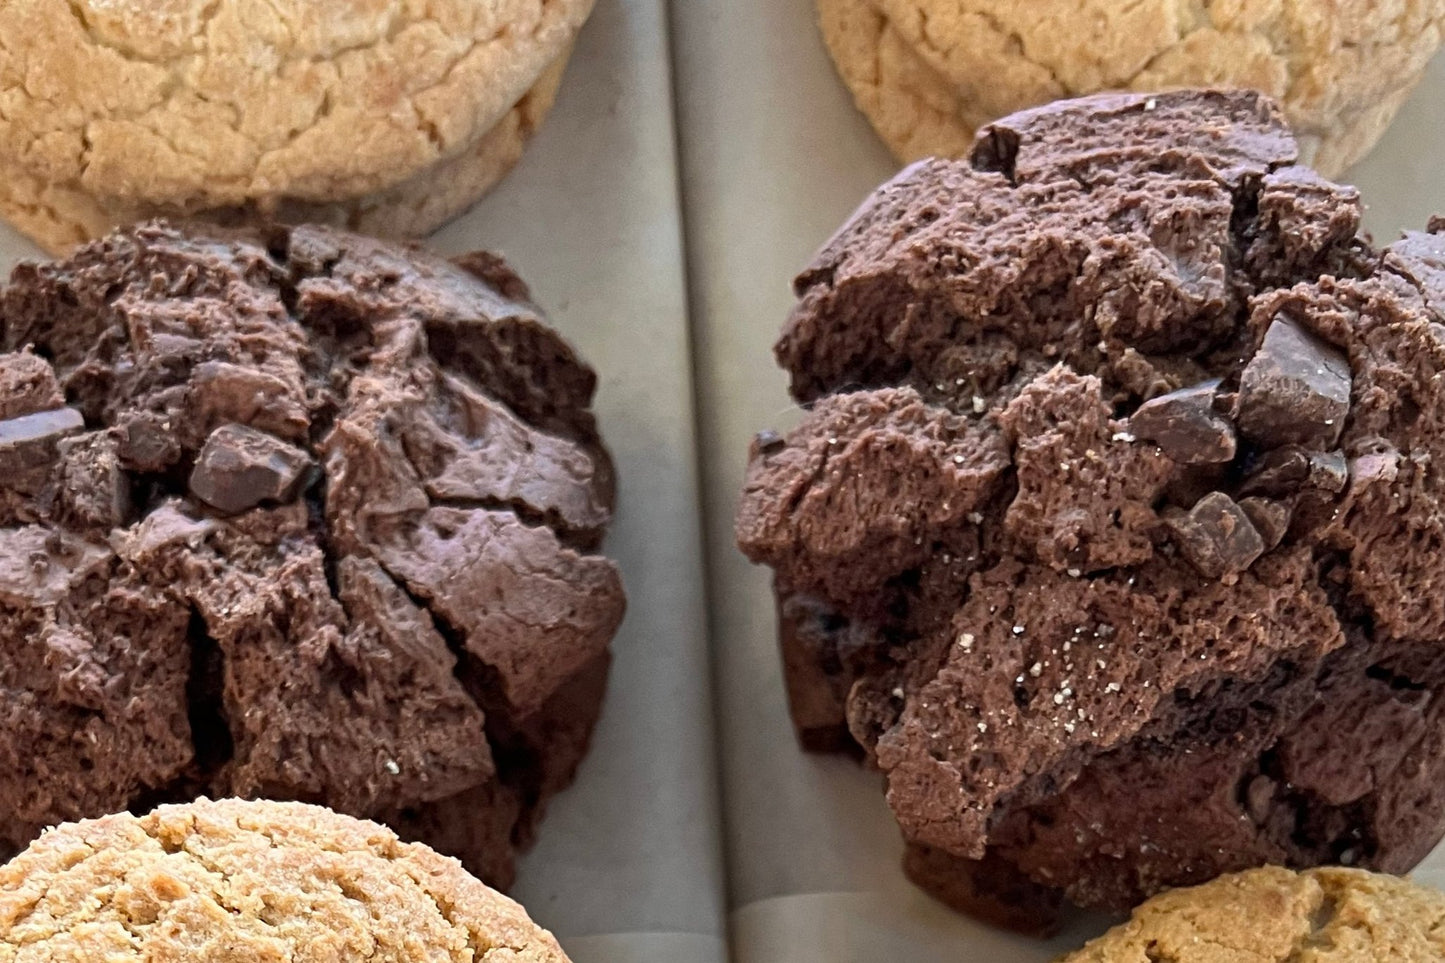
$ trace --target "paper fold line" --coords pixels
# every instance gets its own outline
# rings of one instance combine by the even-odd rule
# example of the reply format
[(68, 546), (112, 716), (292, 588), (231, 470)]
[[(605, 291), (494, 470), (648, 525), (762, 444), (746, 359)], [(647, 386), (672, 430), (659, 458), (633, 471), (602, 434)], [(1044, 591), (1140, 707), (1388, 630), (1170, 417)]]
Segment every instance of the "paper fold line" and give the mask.
[(576, 937), (559, 939), (573, 963), (728, 963), (727, 944), (721, 936), (701, 934), (661, 932), (637, 932)]
[(1097, 934), (1103, 925), (1093, 920), (1071, 928), (1053, 940), (1041, 941), (995, 929), (952, 911), (921, 893), (831, 892), (775, 897), (740, 906), (730, 916), (733, 958), (744, 963), (837, 963), (841, 960), (906, 959), (913, 963), (960, 963), (963, 959), (993, 963), (1046, 963)]

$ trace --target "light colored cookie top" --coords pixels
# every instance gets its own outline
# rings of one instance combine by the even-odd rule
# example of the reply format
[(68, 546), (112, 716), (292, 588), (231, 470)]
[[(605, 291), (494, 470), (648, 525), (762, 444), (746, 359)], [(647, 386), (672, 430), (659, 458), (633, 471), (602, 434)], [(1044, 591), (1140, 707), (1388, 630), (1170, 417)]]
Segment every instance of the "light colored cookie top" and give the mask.
[(0, 171), (122, 205), (153, 204), (192, 209), (236, 206), (272, 197), (323, 203), (384, 190), (446, 158), (460, 154), (494, 126), (562, 54), (591, 10), (592, 0), (0, 0)]
[(1197, 887), (1172, 891), (1155, 897), (1135, 910), (1133, 918), (1058, 963), (1275, 963), (1287, 960), (1296, 963), (1436, 963), (1445, 958), (1445, 894), (1396, 877), (1340, 868), (1325, 868), (1298, 873), (1275, 866), (1219, 878)]
[(73, 961), (179, 963), (275, 960), (294, 963), (346, 960), (398, 963), (441, 961), (503, 963), (567, 963), (553, 936), (532, 923), (520, 906), (477, 881), (456, 862), (420, 845), (402, 843), (386, 828), (305, 804), (202, 800), (189, 805), (163, 807), (142, 818), (122, 814), (62, 826), (47, 833), (0, 870), (0, 962)]
[(844, 77), (890, 147), (904, 160), (966, 152), (974, 128), (1018, 109), (1107, 89), (1152, 90), (1170, 87), (1215, 85), (1255, 87), (1282, 101), (1315, 164), (1331, 176), (1371, 147), (1443, 39), (1445, 0), (1212, 0), (818, 0), (824, 34)]

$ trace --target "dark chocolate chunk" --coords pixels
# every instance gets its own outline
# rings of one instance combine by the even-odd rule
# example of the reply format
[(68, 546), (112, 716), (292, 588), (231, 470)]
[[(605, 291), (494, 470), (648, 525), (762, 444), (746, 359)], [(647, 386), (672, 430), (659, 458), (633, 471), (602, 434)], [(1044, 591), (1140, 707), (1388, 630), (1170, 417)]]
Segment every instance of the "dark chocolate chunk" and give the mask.
[(52, 410), (25, 415), (0, 422), (0, 458), (5, 466), (25, 464), (30, 454), (38, 450), (54, 450), (59, 439), (84, 429), (84, 420), (80, 412), (72, 408), (60, 408)]
[(1338, 493), (1344, 490), (1349, 478), (1347, 459), (1342, 451), (1311, 452), (1308, 461), (1309, 465), (1308, 482), (1311, 487), (1332, 493)]
[(120, 435), (119, 454), (125, 467), (130, 470), (145, 473), (160, 473), (173, 465), (182, 457), (181, 443), (170, 421), (163, 416), (152, 412), (137, 412), (124, 419), (119, 426)]
[(7, 487), (23, 492), (34, 492), (44, 485), (51, 466), (57, 458), (59, 441), (67, 436), (83, 430), (84, 420), (80, 412), (72, 408), (59, 408), (0, 421), (0, 474), (4, 474)]
[(1261, 537), (1266, 551), (1272, 550), (1280, 544), (1288, 530), (1291, 514), (1290, 507), (1283, 502), (1259, 497), (1247, 497), (1241, 499), (1238, 504)]
[(1348, 464), (1342, 452), (1311, 452), (1293, 444), (1264, 453), (1242, 484), (1241, 492), (1247, 495), (1255, 494), (1281, 496), (1292, 494), (1306, 487), (1334, 493), (1342, 491), (1348, 478)]
[(248, 510), (266, 502), (284, 503), (293, 500), (315, 466), (314, 460), (305, 452), (270, 435), (242, 425), (231, 424), (219, 427), (208, 438), (198, 457), (189, 482), (190, 491), (203, 502), (223, 512), (234, 514)]
[(1139, 439), (1155, 443), (1173, 460), (1182, 464), (1214, 464), (1232, 461), (1236, 452), (1235, 428), (1226, 417), (1215, 410), (1215, 395), (1220, 383), (1217, 378), (1197, 385), (1168, 393), (1144, 402), (1128, 420), (1128, 431)]
[(1220, 578), (1245, 571), (1266, 550), (1263, 539), (1239, 504), (1222, 492), (1214, 492), (1204, 497), (1187, 513), (1179, 512), (1168, 519), (1167, 523), (1182, 556), (1208, 578)]
[(773, 454), (783, 449), (786, 445), (785, 439), (776, 430), (765, 430), (757, 433), (754, 440), (754, 452), (761, 455)]
[(1292, 494), (1308, 483), (1310, 472), (1310, 454), (1297, 446), (1287, 446), (1267, 453), (1257, 461), (1240, 488), (1241, 492), (1247, 495), (1257, 494), (1275, 496), (1282, 496)]
[(1318, 450), (1333, 447), (1342, 433), (1349, 410), (1352, 375), (1345, 354), (1288, 318), (1277, 317), (1268, 329), (1262, 344), (1241, 375), (1239, 399), (1239, 425), (1246, 438), (1269, 448), (1293, 443)]

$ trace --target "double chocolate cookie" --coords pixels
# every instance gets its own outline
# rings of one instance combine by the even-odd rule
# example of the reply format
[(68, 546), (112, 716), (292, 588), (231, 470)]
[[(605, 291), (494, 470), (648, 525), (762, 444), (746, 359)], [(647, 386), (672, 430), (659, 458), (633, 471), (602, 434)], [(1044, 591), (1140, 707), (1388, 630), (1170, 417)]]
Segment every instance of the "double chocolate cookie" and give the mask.
[(596, 378), (543, 322), (521, 281), (495, 256), (475, 253), (452, 263), (421, 251), (314, 226), (260, 236), (154, 223), (114, 234), (62, 262), (18, 267), (0, 299), (0, 513), (0, 799), (5, 800), (0, 849), (16, 852), (49, 824), (212, 794), (306, 800), (383, 821), (456, 857), (496, 886), (510, 883), (514, 850), (528, 841), (547, 798), (570, 782), (600, 708), (612, 639), (625, 603), (616, 567), (595, 553), (612, 513), (614, 473), (589, 409)]
[(1047, 929), (1060, 902), (1122, 909), (1162, 889), (1265, 863), (1345, 863), (1402, 873), (1426, 854), (1445, 829), (1445, 592), (1445, 237), (1442, 224), (1378, 250), (1359, 237), (1360, 195), (1296, 165), (1297, 145), (1274, 103), (1254, 92), (1091, 96), (1015, 115), (983, 130), (968, 161), (922, 161), (879, 189), (797, 279), (798, 302), (776, 351), (808, 416), (788, 437), (759, 436), (736, 525), (742, 550), (774, 569), (790, 701), (805, 746), (859, 750), (887, 774), (889, 800), (910, 845), (909, 873), (954, 904), (1022, 928)]

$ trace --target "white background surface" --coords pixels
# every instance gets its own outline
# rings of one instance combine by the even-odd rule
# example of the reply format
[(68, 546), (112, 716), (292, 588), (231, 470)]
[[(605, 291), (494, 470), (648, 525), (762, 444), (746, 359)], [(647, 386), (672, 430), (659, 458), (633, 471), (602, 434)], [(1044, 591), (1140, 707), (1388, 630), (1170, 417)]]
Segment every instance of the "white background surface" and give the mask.
[[(449, 253), (485, 246), (507, 254), (553, 322), (599, 372), (598, 418), (619, 470), (620, 506), (604, 550), (620, 562), (629, 598), (628, 616), (612, 647), (616, 657), (604, 716), (576, 784), (553, 801), (534, 850), (524, 858), (514, 893), (540, 922), (554, 930), (578, 963), (723, 963), (723, 888), (706, 639), (692, 397), (664, 0), (600, 0), (579, 42), (556, 107), (518, 167), (493, 195), (433, 239)], [(0, 269), (36, 250), (0, 227)]]
[[(813, 19), (813, 0), (672, 0), (693, 328), (697, 355), (713, 635), (718, 681), (734, 955), (747, 963), (851, 963), (893, 958), (919, 963), (1044, 961), (1098, 929), (1100, 920), (1080, 920), (1050, 945), (1012, 938), (952, 914), (908, 886), (899, 868), (902, 846), (882, 796), (880, 780), (844, 759), (806, 756), (795, 749), (787, 719), (767, 572), (753, 568), (732, 548), (731, 523), (750, 439), (758, 429), (788, 427), (794, 419), (783, 376), (774, 366), (770, 348), (792, 303), (790, 280), (871, 189), (897, 169), (833, 72)], [(1380, 240), (1404, 227), (1423, 228), (1429, 213), (1445, 208), (1445, 62), (1439, 62), (1376, 153), (1353, 173), (1371, 207), (1367, 224)]]
[[(1099, 927), (1099, 920), (1080, 920), (1060, 940), (1045, 945), (977, 926), (915, 891), (897, 868), (902, 847), (876, 778), (846, 760), (799, 753), (787, 722), (767, 579), (732, 548), (731, 521), (749, 439), (757, 429), (790, 425), (795, 415), (770, 347), (791, 304), (790, 277), (865, 195), (896, 169), (832, 71), (813, 22), (812, 0), (672, 0), (671, 65), (664, 0), (598, 0), (553, 113), (517, 170), (487, 201), (434, 238), (448, 252), (488, 246), (508, 254), (552, 319), (600, 372), (599, 417), (620, 472), (621, 507), (606, 549), (622, 566), (630, 599), (603, 721), (576, 785), (554, 801), (536, 849), (524, 859), (515, 895), (560, 936), (577, 963), (722, 963), (726, 913), (738, 963), (1043, 961)], [(1445, 62), (1439, 62), (1379, 149), (1352, 174), (1371, 206), (1368, 224), (1381, 240), (1445, 207)], [(714, 740), (705, 627), (711, 624), (721, 738)], [(0, 268), (35, 251), (0, 227)], [(710, 613), (705, 598), (698, 465), (703, 469)], [(729, 880), (724, 897), (720, 799), (725, 799)], [(678, 142), (685, 202), (679, 207)], [(720, 744), (724, 787), (714, 777)]]

